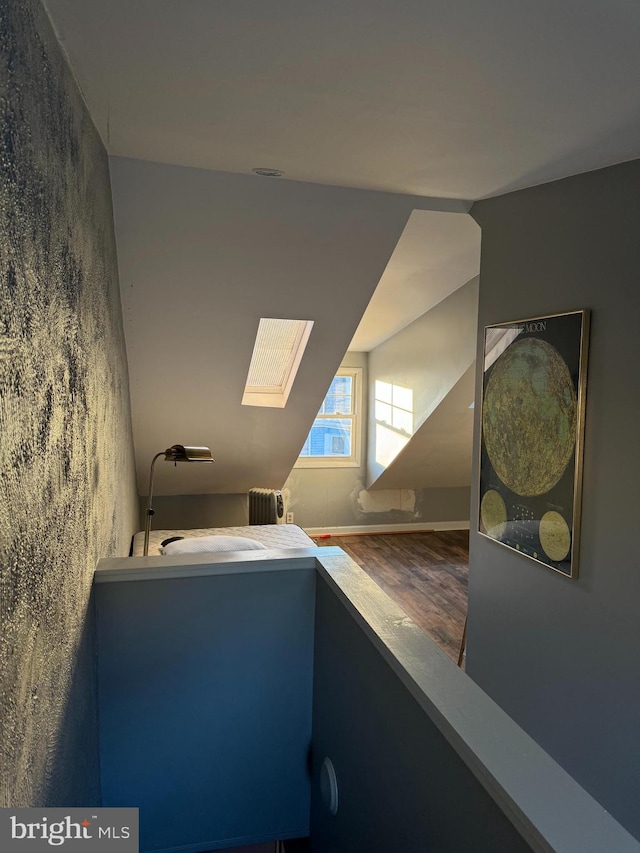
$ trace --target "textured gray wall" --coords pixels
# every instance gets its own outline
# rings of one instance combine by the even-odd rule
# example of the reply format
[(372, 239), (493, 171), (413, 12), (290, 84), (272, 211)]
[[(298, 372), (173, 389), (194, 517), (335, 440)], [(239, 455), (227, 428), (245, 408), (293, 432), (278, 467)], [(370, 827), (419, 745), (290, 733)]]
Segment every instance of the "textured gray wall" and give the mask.
[[(584, 787), (636, 836), (640, 837), (638, 710), (640, 706), (640, 577), (637, 542), (639, 510), (640, 455), (637, 448), (640, 413), (637, 372), (640, 361), (638, 272), (640, 268), (640, 206), (638, 200), (640, 160), (475, 204), (472, 211), (483, 230), (479, 326), (589, 307), (593, 313), (587, 386), (583, 507), (579, 578), (571, 581), (477, 534), (471, 536), (467, 672)], [(475, 485), (472, 519), (477, 519), (477, 489)]]
[(2, 125), (0, 140), (0, 669), (2, 684), (0, 726), (0, 806), (96, 804), (99, 796), (91, 582), (97, 557), (126, 554), (136, 518), (128, 381), (122, 329), (107, 158), (40, 5), (34, 0), (0, 0), (0, 105)]

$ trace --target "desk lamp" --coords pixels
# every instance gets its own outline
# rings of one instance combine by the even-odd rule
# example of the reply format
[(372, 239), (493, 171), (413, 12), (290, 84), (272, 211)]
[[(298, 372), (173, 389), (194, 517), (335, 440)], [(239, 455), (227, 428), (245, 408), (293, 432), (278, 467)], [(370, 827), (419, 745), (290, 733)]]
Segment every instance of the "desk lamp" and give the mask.
[(179, 462), (201, 462), (212, 463), (216, 460), (212, 458), (210, 449), (207, 447), (187, 446), (176, 444), (164, 451), (160, 452), (154, 456), (151, 464), (149, 486), (148, 498), (145, 521), (144, 556), (148, 556), (149, 539), (151, 524), (151, 520), (154, 513), (152, 506), (154, 467), (158, 458), (164, 455), (164, 461), (173, 462), (176, 464)]

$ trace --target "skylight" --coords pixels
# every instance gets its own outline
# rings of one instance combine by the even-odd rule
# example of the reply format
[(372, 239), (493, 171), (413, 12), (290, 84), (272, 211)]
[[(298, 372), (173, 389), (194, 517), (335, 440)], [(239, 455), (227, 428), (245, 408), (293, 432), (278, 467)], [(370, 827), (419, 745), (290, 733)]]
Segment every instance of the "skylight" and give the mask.
[(285, 406), (313, 326), (313, 321), (267, 318), (261, 318), (257, 334), (242, 401), (242, 405), (247, 405), (283, 408)]

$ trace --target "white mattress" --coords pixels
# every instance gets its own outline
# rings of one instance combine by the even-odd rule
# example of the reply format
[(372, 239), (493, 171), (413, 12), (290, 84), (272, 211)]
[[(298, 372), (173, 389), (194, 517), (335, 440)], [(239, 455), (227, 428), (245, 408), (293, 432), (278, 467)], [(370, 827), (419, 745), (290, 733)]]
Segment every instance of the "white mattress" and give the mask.
[[(190, 538), (216, 535), (235, 536), (255, 539), (270, 549), (317, 547), (311, 538), (297, 525), (290, 524), (255, 525), (236, 527), (200, 529), (172, 530), (152, 530), (150, 534), (148, 555), (161, 555), (161, 542), (175, 536)], [(135, 533), (133, 541), (133, 556), (142, 556), (144, 547), (144, 532)]]

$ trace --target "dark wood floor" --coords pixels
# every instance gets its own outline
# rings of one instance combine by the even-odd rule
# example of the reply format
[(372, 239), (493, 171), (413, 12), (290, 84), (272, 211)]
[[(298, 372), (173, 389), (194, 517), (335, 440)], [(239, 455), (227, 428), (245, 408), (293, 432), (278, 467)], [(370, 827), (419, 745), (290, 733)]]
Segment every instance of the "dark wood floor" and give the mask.
[(468, 531), (440, 531), (413, 533), (347, 536), (333, 536), (328, 539), (316, 539), (317, 544), (325, 546), (332, 545), (341, 547), (453, 660), (457, 660), (467, 607), (468, 555)]

